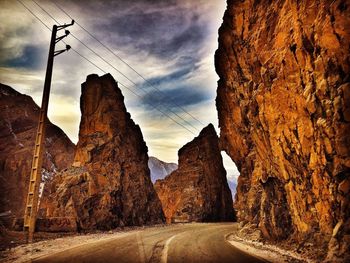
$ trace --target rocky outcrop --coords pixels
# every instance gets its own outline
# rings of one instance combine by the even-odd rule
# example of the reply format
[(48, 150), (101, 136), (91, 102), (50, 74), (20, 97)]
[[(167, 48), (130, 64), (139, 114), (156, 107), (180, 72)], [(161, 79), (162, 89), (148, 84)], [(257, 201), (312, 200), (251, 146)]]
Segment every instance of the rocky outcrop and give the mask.
[[(0, 214), (5, 212), (10, 216), (23, 217), (26, 196), (28, 189), (29, 179), (39, 115), (39, 108), (32, 99), (31, 97), (20, 93), (8, 86), (0, 84)], [(74, 151), (74, 145), (61, 129), (49, 122), (46, 129), (46, 136), (43, 160), (43, 182), (47, 181), (57, 172), (68, 167), (72, 164)]]
[(223, 164), (218, 144), (218, 137), (212, 124), (202, 130), (198, 137), (181, 148), (178, 153), (179, 159), (178, 169), (173, 172), (164, 179), (156, 181), (155, 188), (162, 203), (163, 209), (168, 223), (175, 222), (191, 222), (232, 221), (234, 218), (231, 193), (227, 183), (226, 174)]
[(151, 180), (154, 184), (155, 180), (162, 179), (178, 168), (178, 165), (175, 163), (169, 163), (162, 161), (155, 157), (150, 156), (148, 162), (148, 166), (150, 170)]
[(350, 232), (350, 209), (349, 204), (350, 182), (350, 138), (347, 133), (350, 128), (350, 55), (350, 2), (341, 0), (331, 1), (237, 1), (229, 0), (223, 23), (219, 32), (219, 47), (216, 53), (216, 70), (220, 77), (217, 93), (217, 106), (219, 118), (221, 145), (237, 165), (240, 173), (235, 204), (239, 220), (254, 222), (262, 231), (265, 237), (277, 240), (293, 236), (299, 240), (307, 237), (323, 245), (330, 240), (330, 251), (339, 255), (349, 250)]
[(47, 200), (43, 203), (42, 210), (46, 210), (46, 217), (76, 217), (79, 229), (110, 229), (118, 226), (133, 225), (139, 225), (163, 222), (164, 218), (160, 202), (151, 182), (148, 165), (147, 147), (144, 141), (139, 126), (134, 123), (124, 105), (124, 98), (117, 84), (111, 75), (107, 74), (101, 77), (94, 75), (88, 75), (86, 82), (82, 84), (81, 107), (82, 116), (80, 125), (79, 138), (75, 154), (73, 166), (56, 176), (46, 194)]

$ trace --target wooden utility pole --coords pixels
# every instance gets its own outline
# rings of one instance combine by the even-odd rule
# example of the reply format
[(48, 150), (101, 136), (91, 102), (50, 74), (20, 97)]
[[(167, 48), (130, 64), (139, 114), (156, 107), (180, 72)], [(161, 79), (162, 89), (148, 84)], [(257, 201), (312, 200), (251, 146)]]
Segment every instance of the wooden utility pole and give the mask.
[(48, 58), (46, 74), (42, 99), (37, 130), (30, 176), (29, 181), (29, 185), (25, 209), (24, 220), (24, 229), (27, 242), (32, 242), (35, 230), (36, 220), (38, 208), (39, 194), (39, 189), (41, 181), (41, 174), (43, 154), (43, 150), (45, 142), (45, 127), (47, 120), (47, 115), (49, 100), (51, 83), (53, 66), (54, 57), (70, 49), (70, 45), (66, 45), (66, 49), (55, 51), (55, 44), (69, 35), (69, 31), (65, 29), (65, 35), (55, 38), (58, 31), (74, 24), (74, 19), (70, 24), (57, 26), (56, 24), (53, 27)]

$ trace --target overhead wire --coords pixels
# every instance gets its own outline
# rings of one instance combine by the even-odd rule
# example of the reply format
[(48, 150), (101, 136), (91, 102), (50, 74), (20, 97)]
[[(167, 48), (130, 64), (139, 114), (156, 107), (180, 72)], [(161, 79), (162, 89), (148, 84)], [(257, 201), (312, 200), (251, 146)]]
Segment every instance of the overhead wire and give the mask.
[[(110, 48), (99, 40), (96, 36), (91, 33), (83, 26), (76, 21), (74, 22), (82, 29), (91, 37), (118, 59), (128, 67), (135, 73), (144, 80), (147, 85), (157, 91), (163, 95), (165, 95), (163, 91), (156, 87), (133, 67)], [(194, 116), (180, 105), (175, 102), (171, 101), (176, 107), (180, 108), (180, 109), (202, 125), (206, 125)], [(57, 3), (52, 1), (53, 4), (59, 9), (67, 16), (71, 19), (73, 19), (71, 15), (63, 8), (58, 4)]]
[(22, 1), (18, 0), (17, 1), (28, 11), (36, 18), (48, 29), (51, 31), (52, 31), (50, 27), (45, 24), (35, 13), (31, 11), (32, 10), (28, 8)]
[[(51, 32), (52, 32), (52, 29), (41, 19), (29, 8), (20, 0), (17, 0), (21, 5), (37, 19), (43, 25)], [(80, 53), (72, 47), (71, 46), (71, 50), (75, 52), (77, 54), (82, 57), (90, 63), (92, 64), (104, 73), (107, 73), (97, 65), (90, 60), (85, 57)], [(64, 41), (63, 42), (66, 44)]]
[[(122, 72), (109, 62), (100, 55), (95, 51), (74, 35), (75, 34), (70, 33), (70, 35), (85, 47), (94, 54), (111, 67), (115, 70), (130, 82), (137, 88), (138, 87), (136, 83), (128, 77)], [(189, 122), (183, 118), (177, 113), (170, 108), (166, 108), (170, 111), (180, 119), (186, 123), (187, 125), (191, 126), (194, 130), (199, 131), (198, 129)], [(56, 19), (44, 8), (35, 0), (32, 0), (36, 5), (52, 19), (57, 23), (60, 24), (58, 20)], [(139, 88), (144, 91), (146, 95), (148, 94), (143, 88)]]
[[(190, 132), (191, 134), (196, 135), (195, 133), (179, 122), (173, 118), (165, 112), (161, 110), (157, 107), (149, 103), (150, 106), (157, 110), (170, 119), (183, 128)], [(47, 28), (50, 32), (52, 31), (50, 27), (41, 19), (27, 6), (20, 0), (17, 0), (25, 9)], [(75, 53), (93, 65), (104, 73), (106, 73), (107, 72), (87, 58), (79, 52), (73, 48), (71, 48)], [(132, 89), (118, 81), (119, 84), (127, 89), (135, 95), (141, 98), (143, 97), (141, 96), (132, 90)]]

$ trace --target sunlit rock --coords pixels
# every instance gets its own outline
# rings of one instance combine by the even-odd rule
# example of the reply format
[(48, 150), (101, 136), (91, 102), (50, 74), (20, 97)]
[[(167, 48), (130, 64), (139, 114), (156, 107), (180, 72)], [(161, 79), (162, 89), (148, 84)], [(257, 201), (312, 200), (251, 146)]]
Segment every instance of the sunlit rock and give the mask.
[(202, 130), (198, 137), (181, 148), (178, 153), (179, 157), (179, 162), (178, 169), (173, 172), (162, 180), (157, 180), (155, 184), (155, 188), (162, 203), (163, 209), (168, 223), (175, 222), (206, 222), (233, 221), (234, 216), (231, 193), (227, 183), (226, 174), (218, 144), (218, 137), (212, 124)]
[[(0, 84), (0, 214), (6, 213), (8, 217), (23, 217), (28, 188), (34, 148), (39, 116), (39, 108), (35, 103), (31, 97), (20, 93), (8, 86)], [(46, 137), (43, 158), (43, 170), (42, 177), (44, 183), (49, 180), (59, 171), (68, 167), (72, 164), (74, 152), (74, 145), (63, 131), (49, 121), (46, 130)], [(3, 222), (6, 226), (11, 227), (12, 220), (7, 223)]]
[(235, 206), (239, 220), (252, 222), (261, 229), (264, 236), (273, 240), (292, 238), (311, 241), (324, 252), (338, 222), (344, 222), (337, 235), (330, 244), (333, 255), (346, 260), (345, 254), (349, 252), (349, 244), (350, 212), (348, 189), (350, 169), (349, 77), (350, 67), (349, 60), (350, 30), (349, 1), (263, 1), (229, 1), (222, 26), (219, 31), (219, 47), (216, 53), (216, 69), (219, 76), (216, 104), (218, 109), (221, 145), (237, 165), (240, 171)]
[(94, 75), (88, 75), (86, 82), (82, 84), (81, 107), (82, 114), (79, 135), (79, 140), (75, 154), (73, 166), (58, 175), (47, 190), (47, 204), (44, 208), (48, 217), (75, 217), (78, 224), (78, 229), (111, 229), (119, 226), (151, 224), (163, 222), (164, 218), (160, 202), (151, 182), (149, 169), (147, 165), (148, 160), (146, 144), (143, 139), (141, 131), (131, 118), (124, 105), (124, 98), (117, 84), (111, 75), (107, 74), (101, 77)]

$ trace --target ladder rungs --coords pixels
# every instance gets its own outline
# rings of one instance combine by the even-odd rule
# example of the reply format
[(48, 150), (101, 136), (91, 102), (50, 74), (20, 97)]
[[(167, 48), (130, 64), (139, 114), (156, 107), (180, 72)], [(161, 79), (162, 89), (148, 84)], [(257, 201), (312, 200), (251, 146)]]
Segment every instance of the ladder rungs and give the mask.
[(33, 192), (29, 192), (28, 195), (33, 195), (34, 193)]
[(26, 208), (32, 208), (32, 205), (30, 204), (26, 206), (28, 207)]

